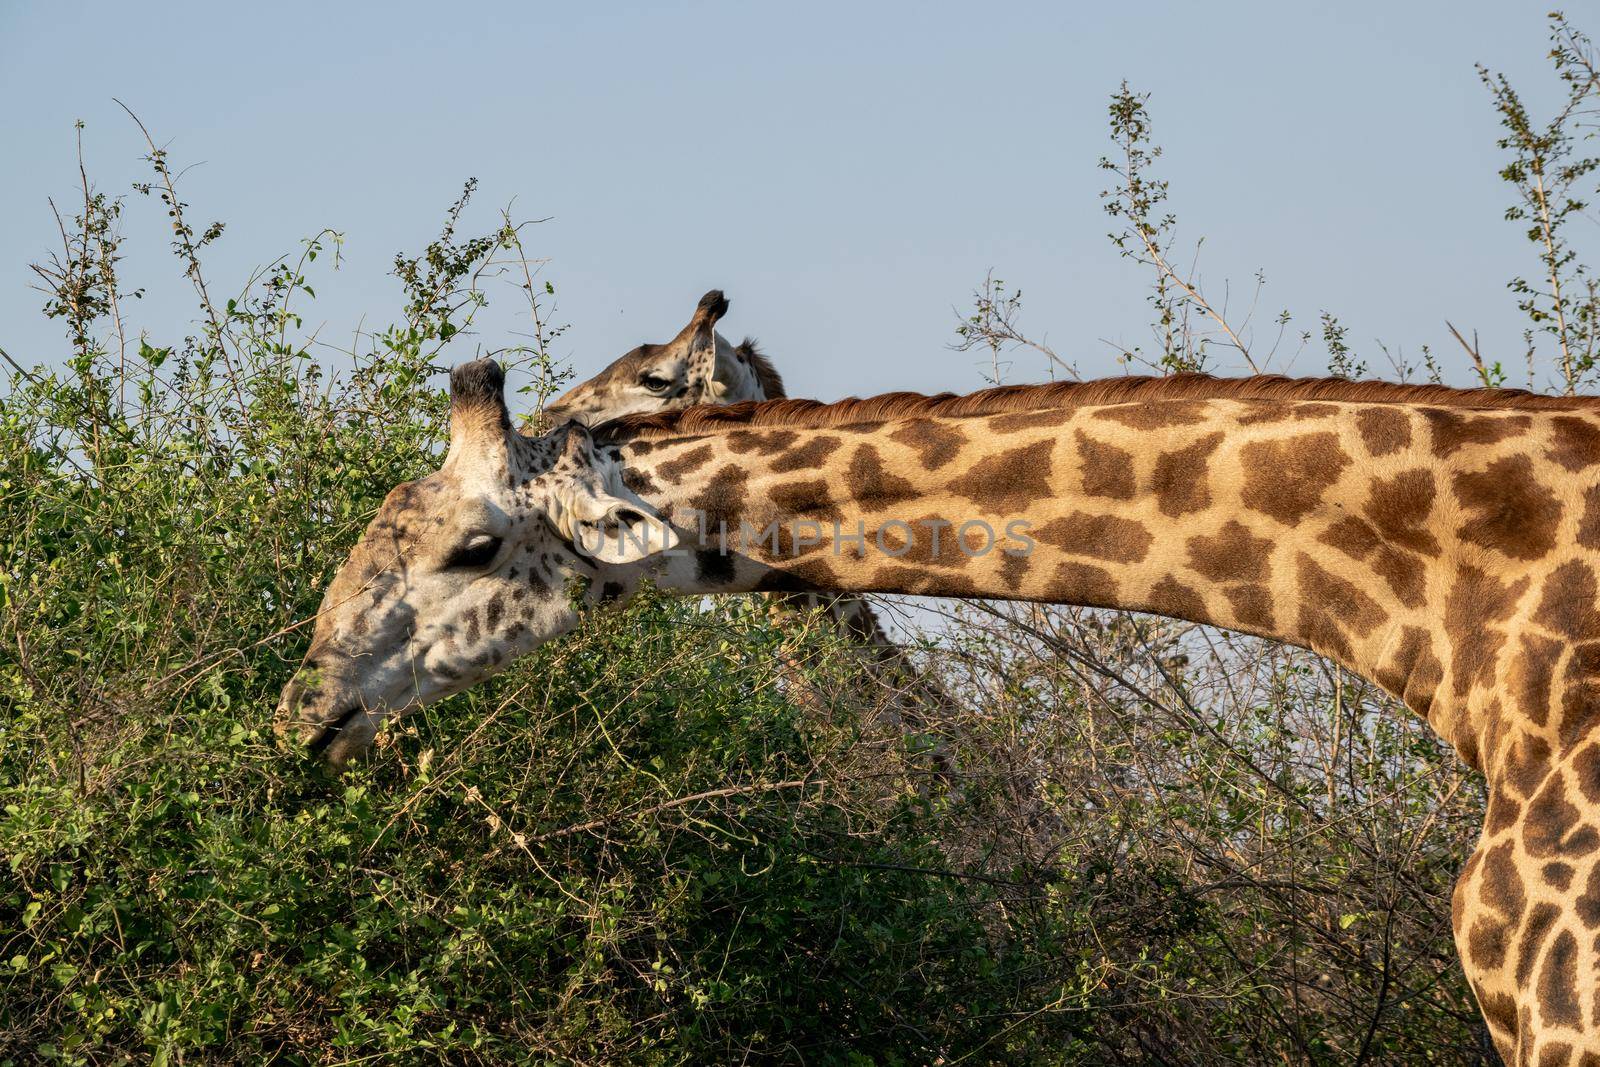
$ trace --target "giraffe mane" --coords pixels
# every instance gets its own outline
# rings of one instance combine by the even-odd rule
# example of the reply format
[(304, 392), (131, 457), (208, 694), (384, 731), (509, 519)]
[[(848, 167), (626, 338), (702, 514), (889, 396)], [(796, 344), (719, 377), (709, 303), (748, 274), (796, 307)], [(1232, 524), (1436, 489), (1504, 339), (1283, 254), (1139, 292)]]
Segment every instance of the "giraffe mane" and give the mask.
[[(738, 427), (818, 428), (920, 417), (964, 417), (1093, 405), (1172, 400), (1247, 399), (1429, 405), (1471, 409), (1600, 411), (1600, 397), (1547, 396), (1519, 389), (1457, 388), (1442, 385), (1331, 378), (1292, 378), (1273, 374), (1227, 379), (1193, 372), (1164, 376), (1125, 376), (1078, 382), (1002, 386), (966, 394), (897, 392), (831, 402), (791, 398), (719, 406), (700, 405), (678, 411), (632, 415), (606, 422), (595, 430), (597, 439), (611, 440), (702, 433)], [(747, 340), (759, 375), (761, 366), (772, 367)], [(783, 387), (774, 370), (770, 371), (779, 390)]]

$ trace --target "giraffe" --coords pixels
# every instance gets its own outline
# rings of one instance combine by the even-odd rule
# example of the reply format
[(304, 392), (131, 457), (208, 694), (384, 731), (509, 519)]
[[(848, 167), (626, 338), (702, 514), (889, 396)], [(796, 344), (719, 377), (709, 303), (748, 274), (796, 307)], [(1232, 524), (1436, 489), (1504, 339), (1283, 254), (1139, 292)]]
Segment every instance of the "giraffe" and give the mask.
[(1453, 893), (1452, 924), (1463, 965), (1498, 1050), (1508, 1063), (1596, 1066), (1600, 1061), (1600, 401), (1343, 380), (1136, 378), (995, 389), (961, 397), (900, 394), (828, 404), (793, 399), (629, 417), (589, 430), (574, 421), (534, 438), (512, 432), (498, 366), (485, 360), (453, 372), (451, 446), (441, 471), (395, 489), (329, 587), (302, 670), (284, 689), (282, 721), (337, 765), (362, 753), (383, 720), (467, 687), (575, 624), (581, 607), (566, 592), (576, 578), (590, 603), (624, 600), (645, 579), (680, 595), (778, 590), (978, 596), (1145, 611), (1241, 630), (1311, 648), (1401, 698), (1488, 781), (1484, 832)]
[[(701, 297), (688, 323), (667, 344), (641, 344), (612, 362), (598, 374), (572, 387), (542, 410), (543, 426), (574, 420), (591, 427), (629, 415), (671, 412), (702, 404), (726, 405), (785, 398), (782, 376), (752, 337), (732, 346), (715, 328), (731, 306), (722, 290), (710, 290)], [(772, 594), (773, 615), (781, 621), (820, 616), (832, 629), (862, 651), (863, 679), (871, 689), (862, 695), (878, 707), (883, 725), (901, 733), (926, 734), (930, 721), (949, 725), (956, 717), (957, 705), (941, 687), (913, 664), (903, 648), (890, 637), (872, 606), (859, 596), (790, 592)], [(803, 662), (784, 662), (783, 672), (801, 699), (820, 706), (827, 702), (804, 682)], [(951, 755), (942, 740), (934, 737), (929, 757), (935, 777), (948, 784), (955, 770)], [(1023, 782), (1010, 783), (1018, 795), (1030, 792)]]

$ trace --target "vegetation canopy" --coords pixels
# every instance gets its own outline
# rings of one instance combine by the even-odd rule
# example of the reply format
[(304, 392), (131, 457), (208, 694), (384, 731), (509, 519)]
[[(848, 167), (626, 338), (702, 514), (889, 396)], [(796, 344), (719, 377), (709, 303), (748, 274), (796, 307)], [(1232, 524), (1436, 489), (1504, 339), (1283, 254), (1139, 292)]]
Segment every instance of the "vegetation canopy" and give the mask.
[[(127, 1062), (1014, 1063), (1467, 1062), (1490, 1055), (1448, 933), (1449, 889), (1481, 821), (1482, 787), (1409, 714), (1310, 654), (1170, 620), (1072, 608), (958, 603), (917, 644), (919, 662), (961, 706), (914, 733), (884, 729), (851, 647), (823, 625), (774, 619), (760, 598), (675, 602), (648, 596), (385, 732), (373, 761), (337, 778), (275, 738), (273, 703), (303, 651), (318, 594), (390, 487), (437, 467), (448, 426), (440, 370), (492, 354), (519, 376), (529, 415), (564, 377), (552, 358), (551, 286), (522, 244), (529, 231), (504, 214), (471, 237), (470, 182), (433, 243), (394, 262), (401, 298), (391, 322), (341, 351), (316, 340), (301, 321), (343, 239), (327, 230), (231, 287), (207, 275), (202, 261), (224, 227), (194, 224), (167, 153), (150, 143), (150, 176), (127, 202), (82, 181), (55, 254), (37, 266), (46, 313), (65, 327), (65, 354), (5, 354), (10, 382), (0, 402), (0, 991), (0, 1062)], [(1556, 17), (1554, 63), (1573, 99), (1549, 127), (1536, 124), (1505, 80), (1484, 75), (1506, 125), (1507, 170), (1544, 279), (1511, 283), (1528, 316), (1529, 386), (1569, 395), (1593, 384), (1594, 286), (1577, 256), (1584, 118), (1596, 92), (1587, 39)], [(1107, 203), (1117, 249), (1151, 269), (1156, 349), (1122, 356), (1161, 373), (1206, 370), (1225, 351), (1240, 370), (1271, 371), (1274, 352), (1177, 270), (1146, 100), (1125, 87), (1111, 100)], [(118, 246), (124, 208), (164, 211), (197, 315), (189, 336), (135, 329)], [(1072, 366), (1020, 329), (1021, 294), (991, 276), (958, 326), (957, 347), (987, 351), (997, 385), (1005, 352), (1037, 353), (1054, 375)], [(526, 344), (485, 349), (474, 318), (509, 293), (530, 315)], [(1335, 317), (1321, 316), (1332, 373), (1363, 368)], [(1503, 386), (1508, 372), (1465, 345), (1476, 384)], [(1394, 376), (1444, 373), (1426, 348), (1419, 368), (1397, 359)], [(935, 746), (960, 773), (931, 771)]]

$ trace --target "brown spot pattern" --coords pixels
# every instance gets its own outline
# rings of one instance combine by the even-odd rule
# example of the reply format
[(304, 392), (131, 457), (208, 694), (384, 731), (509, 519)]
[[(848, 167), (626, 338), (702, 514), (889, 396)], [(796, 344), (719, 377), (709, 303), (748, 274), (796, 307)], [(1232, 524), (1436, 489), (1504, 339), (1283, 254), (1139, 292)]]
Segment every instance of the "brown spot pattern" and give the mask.
[(1337, 436), (1330, 432), (1318, 432), (1281, 440), (1248, 443), (1240, 450), (1245, 474), (1243, 502), (1248, 507), (1290, 525), (1297, 523), (1303, 516), (1317, 507), (1351, 461), (1339, 446)]
[(1508, 925), (1502, 920), (1488, 916), (1481, 916), (1474, 921), (1467, 938), (1467, 954), (1471, 961), (1480, 968), (1488, 971), (1497, 970), (1504, 962), (1508, 947)]
[(887, 524), (879, 531), (869, 534), (869, 542), (876, 544), (880, 540), (894, 559), (902, 563), (952, 567), (965, 566), (969, 558), (961, 549), (958, 539), (958, 528), (946, 519), (936, 515), (926, 515), (906, 523), (910, 528), (909, 534), (899, 523)]
[(643, 495), (654, 491), (659, 488), (657, 484), (647, 471), (631, 465), (623, 467), (621, 476), (624, 485), (635, 493)]
[(1412, 438), (1410, 417), (1402, 410), (1391, 407), (1366, 407), (1357, 414), (1357, 427), (1368, 453), (1375, 457), (1386, 456), (1410, 445)]
[(1380, 543), (1379, 535), (1373, 527), (1362, 519), (1352, 516), (1346, 516), (1335, 522), (1318, 537), (1319, 541), (1337, 549), (1358, 560), (1365, 559)]
[(1505, 640), (1504, 634), (1492, 625), (1509, 617), (1530, 583), (1526, 577), (1514, 583), (1505, 583), (1474, 567), (1465, 564), (1459, 570), (1458, 575), (1446, 599), (1444, 624), (1451, 651), (1450, 676), (1455, 697), (1464, 697), (1475, 684), (1493, 685), (1495, 677), (1496, 658)]
[(1589, 487), (1584, 494), (1584, 509), (1581, 517), (1577, 534), (1577, 543), (1583, 547), (1600, 551), (1600, 483)]
[(776, 473), (786, 473), (803, 470), (808, 471), (818, 469), (840, 446), (840, 437), (825, 435), (815, 438), (800, 447), (790, 449), (773, 461), (770, 469)]
[(1134, 495), (1134, 472), (1131, 454), (1120, 448), (1097, 441), (1080, 430), (1075, 433), (1076, 447), (1080, 463), (1083, 492), (1088, 496), (1127, 500)]
[(1432, 473), (1419, 469), (1401, 473), (1389, 479), (1379, 479), (1374, 482), (1364, 512), (1380, 535), (1392, 545), (1429, 556), (1437, 556), (1441, 550), (1438, 542), (1425, 527), (1431, 514), (1436, 492)]
[(759, 454), (768, 455), (779, 453), (791, 447), (799, 438), (799, 434), (790, 430), (759, 432), (740, 430), (729, 434), (726, 438), (730, 451), (739, 454), (754, 452)]
[(965, 437), (958, 429), (946, 424), (929, 420), (917, 420), (906, 424), (888, 435), (889, 439), (915, 450), (919, 464), (926, 470), (937, 470), (955, 459), (965, 441)]
[(1592, 867), (1583, 893), (1574, 900), (1574, 914), (1590, 930), (1600, 927), (1600, 864)]
[(1391, 658), (1376, 671), (1376, 680), (1390, 692), (1404, 700), (1408, 707), (1424, 717), (1428, 716), (1439, 686), (1443, 680), (1443, 668), (1433, 650), (1432, 638), (1425, 629), (1414, 626), (1406, 626), (1401, 629), (1400, 643)]
[(1169, 517), (1178, 517), (1188, 513), (1203, 510), (1210, 505), (1211, 499), (1207, 478), (1209, 458), (1225, 438), (1221, 431), (1205, 436), (1187, 447), (1163, 454), (1157, 459), (1152, 476), (1152, 489), (1156, 495), (1159, 510)]
[(1526, 415), (1492, 416), (1476, 414), (1466, 414), (1445, 408), (1422, 408), (1419, 412), (1430, 427), (1433, 454), (1445, 459), (1466, 446), (1492, 444), (1525, 431), (1531, 423)]
[(1515, 972), (1517, 985), (1526, 986), (1532, 974), (1533, 966), (1545, 939), (1559, 914), (1560, 909), (1553, 903), (1540, 903), (1533, 908), (1524, 927), (1519, 936), (1517, 963)]
[(1541, 872), (1545, 883), (1563, 892), (1570, 886), (1576, 870), (1571, 864), (1557, 861), (1545, 864)]
[(923, 595), (962, 597), (975, 595), (977, 591), (971, 578), (946, 571), (932, 572), (916, 567), (892, 566), (881, 568), (874, 574), (873, 587), (883, 591)]
[(748, 476), (743, 468), (729, 463), (721, 468), (701, 490), (687, 502), (687, 506), (703, 515), (705, 527), (709, 534), (716, 535), (720, 524), (735, 530), (744, 505)]
[(1496, 550), (1510, 557), (1525, 560), (1540, 559), (1554, 547), (1561, 509), (1555, 494), (1536, 481), (1531, 461), (1527, 456), (1516, 456), (1494, 461), (1484, 471), (1459, 474), (1454, 480), (1454, 490), (1465, 510), (1478, 513), (1461, 528), (1460, 535), (1466, 541)]
[(875, 509), (888, 508), (917, 496), (918, 492), (910, 481), (888, 472), (877, 449), (870, 445), (859, 445), (852, 457), (848, 471), (848, 482), (853, 499), (865, 507)]
[(1513, 922), (1519, 920), (1526, 903), (1526, 894), (1516, 864), (1514, 847), (1511, 842), (1503, 842), (1486, 850), (1483, 859), (1480, 897), (1484, 903)]
[(1407, 607), (1418, 608), (1423, 607), (1425, 600), (1426, 574), (1422, 564), (1414, 557), (1384, 546), (1373, 563), (1374, 569), (1385, 581), (1400, 602)]
[(780, 569), (775, 569), (763, 575), (755, 587), (756, 591), (771, 592), (800, 592), (833, 587), (837, 582), (837, 575), (824, 560), (783, 560)]
[(1319, 538), (1321, 542), (1336, 548), (1355, 559), (1364, 560), (1376, 552), (1370, 564), (1375, 572), (1384, 578), (1399, 600), (1408, 607), (1422, 607), (1426, 576), (1424, 568), (1414, 556), (1384, 544), (1378, 531), (1363, 519), (1347, 516), (1332, 524)]
[(1556, 568), (1544, 582), (1539, 603), (1533, 617), (1535, 622), (1560, 635), (1574, 641), (1600, 636), (1600, 612), (1596, 611), (1597, 587), (1595, 574), (1588, 565), (1580, 561), (1571, 561)]
[(769, 493), (772, 503), (787, 516), (797, 516), (826, 523), (843, 520), (843, 516), (833, 501), (829, 484), (820, 478), (783, 484), (773, 488)]
[(1274, 543), (1268, 538), (1254, 536), (1248, 528), (1236, 520), (1228, 520), (1215, 536), (1198, 535), (1189, 539), (1187, 543), (1190, 564), (1196, 572), (1213, 581), (1240, 581), (1263, 582), (1270, 577), (1269, 557)]
[(1131, 429), (1146, 430), (1194, 424), (1203, 421), (1207, 414), (1208, 405), (1205, 401), (1187, 400), (1167, 400), (1144, 403), (1127, 403), (1099, 409), (1094, 412), (1095, 418), (1117, 422)]
[(1562, 712), (1558, 737), (1564, 746), (1569, 746), (1589, 735), (1600, 720), (1600, 642), (1583, 642), (1574, 647), (1563, 674)]
[(1029, 559), (1026, 555), (1002, 553), (999, 569), (999, 575), (1002, 581), (1010, 592), (1015, 593), (1019, 590), (1022, 582), (1030, 568)]
[(1600, 428), (1593, 420), (1575, 415), (1556, 415), (1551, 420), (1551, 443), (1545, 455), (1548, 459), (1571, 473), (1600, 465)]
[(1517, 1015), (1515, 998), (1508, 994), (1500, 994), (1486, 995), (1482, 990), (1476, 990), (1479, 1003), (1484, 1015), (1492, 1030), (1500, 1034), (1515, 1033)]
[(1003, 434), (1029, 429), (1060, 424), (1065, 417), (1061, 409), (1043, 409), (1034, 411), (1027, 411), (1004, 414), (992, 417), (987, 420), (987, 427), (991, 432)]
[(1497, 791), (1490, 794), (1485, 822), (1484, 835), (1492, 835), (1500, 833), (1514, 825), (1521, 815), (1522, 804), (1502, 791)]
[(1365, 636), (1388, 617), (1381, 606), (1353, 584), (1327, 571), (1308, 555), (1301, 553), (1297, 559), (1299, 581), (1301, 633), (1318, 652), (1325, 650), (1348, 660), (1353, 654), (1346, 631)]
[(973, 466), (968, 473), (950, 483), (951, 490), (971, 500), (994, 515), (1013, 514), (1031, 502), (1050, 495), (1051, 453), (1054, 446), (1054, 440), (1047, 439), (988, 457)]
[(1539, 1058), (1536, 1067), (1571, 1067), (1571, 1058), (1573, 1051), (1573, 1046), (1567, 1042), (1553, 1041), (1543, 1045), (1539, 1053)]
[(687, 475), (703, 467), (715, 455), (713, 446), (706, 444), (687, 451), (677, 458), (661, 464), (656, 468), (658, 473), (670, 483), (678, 483)]
[(1600, 804), (1600, 744), (1590, 743), (1579, 748), (1572, 758), (1570, 766), (1581, 793), (1590, 804)]
[(1530, 803), (1523, 827), (1523, 843), (1529, 854), (1537, 858), (1574, 858), (1583, 856), (1600, 846), (1600, 830), (1583, 824), (1582, 811), (1567, 799), (1565, 782), (1561, 774), (1551, 774)]
[(1145, 559), (1153, 540), (1152, 536), (1140, 523), (1112, 516), (1075, 512), (1068, 516), (1054, 520), (1034, 532), (1035, 540), (1058, 547), (1071, 554), (1091, 557), (1117, 563), (1136, 563)]
[(1057, 567), (1053, 581), (1053, 594), (1062, 598), (1064, 602), (1094, 606), (1114, 606), (1117, 601), (1118, 586), (1112, 574), (1100, 567), (1074, 562), (1064, 562)]
[(1195, 590), (1183, 584), (1171, 575), (1167, 575), (1153, 586), (1149, 595), (1150, 610), (1158, 614), (1200, 622), (1206, 621), (1208, 617), (1204, 600)]
[(1510, 660), (1505, 680), (1507, 692), (1515, 708), (1526, 716), (1537, 726), (1545, 726), (1550, 711), (1554, 669), (1564, 647), (1563, 643), (1538, 634), (1525, 633), (1520, 637), (1518, 654)]
[(1524, 798), (1531, 796), (1549, 774), (1551, 751), (1547, 741), (1536, 735), (1524, 734), (1515, 738), (1500, 769), (1500, 785), (1508, 787)]
[(1272, 632), (1275, 628), (1272, 597), (1267, 589), (1260, 585), (1226, 585), (1223, 590), (1241, 627), (1262, 632)]

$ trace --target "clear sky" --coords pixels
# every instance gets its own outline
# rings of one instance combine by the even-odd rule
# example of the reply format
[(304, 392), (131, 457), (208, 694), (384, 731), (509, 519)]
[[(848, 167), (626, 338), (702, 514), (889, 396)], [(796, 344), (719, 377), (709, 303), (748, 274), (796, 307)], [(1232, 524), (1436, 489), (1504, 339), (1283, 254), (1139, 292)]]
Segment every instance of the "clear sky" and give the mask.
[[(508, 201), (519, 217), (550, 217), (527, 236), (559, 292), (557, 319), (573, 326), (557, 345), (583, 376), (639, 341), (670, 338), (706, 288), (724, 287), (733, 302), (725, 333), (759, 335), (798, 394), (830, 398), (897, 388), (969, 390), (982, 384), (975, 356), (949, 351), (955, 314), (989, 269), (1026, 292), (1025, 322), (1089, 376), (1117, 372), (1112, 342), (1147, 343), (1143, 277), (1110, 248), (1100, 200), (1108, 96), (1123, 78), (1147, 92), (1184, 236), (1206, 238), (1200, 262), (1208, 289), (1248, 298), (1257, 269), (1268, 277), (1260, 322), (1286, 307), (1309, 329), (1324, 308), (1342, 317), (1361, 356), (1381, 370), (1375, 339), (1413, 353), (1424, 342), (1457, 361), (1443, 322), (1481, 331), (1486, 352), (1516, 363), (1522, 326), (1505, 280), (1534, 266), (1525, 242), (1502, 217), (1511, 191), (1497, 179), (1496, 120), (1472, 64), (1504, 69), (1534, 100), (1550, 99), (1543, 6), (1504, 0), (1069, 4), (424, 3), (0, 3), (0, 203), (0, 343), (24, 363), (60, 358), (60, 330), (40, 317), (27, 268), (55, 239), (46, 197), (70, 204), (76, 180), (73, 120), (84, 119), (87, 161), (102, 190), (121, 192), (142, 175), (142, 141), (112, 97), (126, 101), (189, 171), (183, 182), (194, 223), (225, 219), (229, 229), (210, 261), (213, 284), (225, 287), (325, 225), (346, 234), (345, 262), (307, 314), (335, 335), (394, 316), (399, 288), (387, 272), (396, 251), (420, 249), (469, 175), (482, 182), (469, 222), (487, 228)], [(149, 202), (132, 199), (128, 272), (153, 290), (133, 318), (163, 340), (179, 336), (193, 313)], [(1008, 379), (1042, 380), (1044, 361), (1022, 356)], [(1314, 374), (1325, 365), (1320, 343), (1285, 369)], [(507, 344), (509, 324), (493, 320), (481, 342)]]

